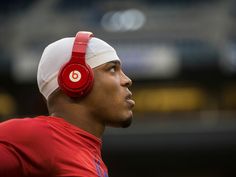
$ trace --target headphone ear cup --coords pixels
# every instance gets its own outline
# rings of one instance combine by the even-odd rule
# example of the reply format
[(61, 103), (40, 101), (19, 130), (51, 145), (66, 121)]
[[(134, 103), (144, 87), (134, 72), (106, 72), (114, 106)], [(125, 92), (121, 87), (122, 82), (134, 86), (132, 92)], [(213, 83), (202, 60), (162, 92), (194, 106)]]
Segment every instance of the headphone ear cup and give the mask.
[(86, 95), (91, 91), (93, 84), (94, 77), (93, 72), (93, 71), (90, 67), (86, 62), (85, 59), (87, 46), (89, 41), (93, 35), (91, 32), (79, 31), (76, 35), (73, 46), (72, 50), (72, 54), (70, 60), (63, 66), (61, 68), (58, 74), (58, 82), (59, 86), (64, 93), (71, 97), (82, 97)]
[(58, 83), (60, 87), (68, 96), (73, 97), (81, 97), (85, 96), (91, 91), (93, 84), (94, 77), (92, 69), (87, 65), (88, 64), (84, 65), (77, 63), (71, 63), (69, 62), (63, 66), (59, 72), (58, 77)]

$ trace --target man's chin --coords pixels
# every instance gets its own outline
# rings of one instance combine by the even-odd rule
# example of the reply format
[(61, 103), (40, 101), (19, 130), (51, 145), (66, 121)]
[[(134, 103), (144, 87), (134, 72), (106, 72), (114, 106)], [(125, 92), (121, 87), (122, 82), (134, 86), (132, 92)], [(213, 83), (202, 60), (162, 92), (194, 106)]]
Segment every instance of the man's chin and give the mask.
[(121, 126), (122, 128), (126, 128), (130, 126), (132, 122), (132, 117), (130, 117), (130, 118), (122, 122)]
[(108, 125), (112, 127), (122, 128), (126, 128), (130, 126), (132, 122), (132, 117), (130, 117), (122, 121), (114, 123), (115, 122), (108, 124)]
[(124, 128), (126, 128), (130, 126), (132, 122), (132, 119), (128, 120), (130, 121), (125, 121), (122, 125), (121, 127)]

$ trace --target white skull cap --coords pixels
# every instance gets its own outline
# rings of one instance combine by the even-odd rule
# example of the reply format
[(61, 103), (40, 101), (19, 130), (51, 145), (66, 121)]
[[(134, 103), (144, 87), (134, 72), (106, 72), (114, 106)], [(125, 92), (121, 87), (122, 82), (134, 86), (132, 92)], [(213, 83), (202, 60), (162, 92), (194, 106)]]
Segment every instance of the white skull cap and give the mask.
[[(38, 66), (37, 79), (38, 86), (40, 91), (47, 100), (49, 95), (59, 87), (57, 79), (60, 68), (67, 62), (71, 59), (72, 49), (74, 42), (75, 37), (70, 37), (68, 38), (64, 38), (54, 42), (47, 46), (44, 51), (41, 58)], [(114, 48), (104, 41), (97, 38), (93, 37), (89, 40), (87, 48), (85, 58), (87, 64), (92, 68), (94, 68), (105, 63), (112, 61), (120, 61)]]

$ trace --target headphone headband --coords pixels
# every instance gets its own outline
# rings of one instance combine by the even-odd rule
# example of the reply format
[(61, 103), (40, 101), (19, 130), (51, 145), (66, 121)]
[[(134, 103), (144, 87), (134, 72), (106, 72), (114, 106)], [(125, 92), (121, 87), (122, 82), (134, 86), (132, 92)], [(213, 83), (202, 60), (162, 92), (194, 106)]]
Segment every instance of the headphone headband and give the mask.
[(85, 56), (88, 43), (89, 40), (94, 36), (93, 33), (89, 32), (81, 31), (77, 33), (75, 39), (72, 51), (71, 62), (77, 62), (75, 63), (85, 64)]

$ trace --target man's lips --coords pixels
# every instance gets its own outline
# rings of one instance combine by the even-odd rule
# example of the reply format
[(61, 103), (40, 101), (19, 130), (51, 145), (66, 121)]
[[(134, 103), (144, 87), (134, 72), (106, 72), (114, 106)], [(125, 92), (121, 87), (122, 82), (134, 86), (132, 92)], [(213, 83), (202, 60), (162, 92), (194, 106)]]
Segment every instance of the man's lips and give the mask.
[(126, 102), (128, 103), (131, 108), (133, 108), (135, 104), (135, 102), (132, 98), (132, 94), (130, 91), (129, 93), (125, 98)]

